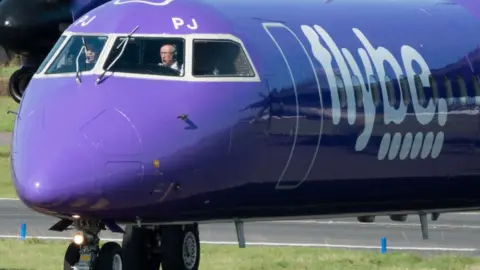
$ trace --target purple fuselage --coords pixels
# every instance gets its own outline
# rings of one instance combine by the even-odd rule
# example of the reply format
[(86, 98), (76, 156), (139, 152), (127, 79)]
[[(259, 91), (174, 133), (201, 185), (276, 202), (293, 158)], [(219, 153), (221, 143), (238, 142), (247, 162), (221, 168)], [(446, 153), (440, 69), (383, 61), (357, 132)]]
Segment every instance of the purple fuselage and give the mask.
[[(93, 72), (80, 73), (81, 83), (75, 82), (76, 74), (46, 75), (41, 67), (30, 83), (21, 103), (15, 126), (12, 150), (12, 169), (18, 196), (29, 206), (43, 213), (62, 216), (80, 215), (129, 223), (139, 217), (145, 221), (160, 222), (223, 219), (371, 213), (436, 209), (480, 208), (479, 184), (480, 162), (478, 147), (480, 140), (480, 88), (477, 76), (480, 69), (480, 31), (479, 4), (466, 0), (453, 4), (440, 0), (406, 1), (366, 1), (348, 0), (325, 3), (316, 0), (288, 1), (272, 0), (260, 1), (184, 0), (139, 2), (119, 0), (105, 4), (89, 12), (70, 27), (64, 35), (128, 34), (138, 26), (133, 36), (151, 35), (178, 36), (186, 37), (185, 76), (180, 79), (110, 74), (99, 84), (94, 83), (104, 68), (100, 64)], [(198, 79), (191, 75), (191, 39), (202, 34), (229, 34), (241, 40), (257, 76), (250, 78)], [(186, 23), (179, 26), (178, 17)]]

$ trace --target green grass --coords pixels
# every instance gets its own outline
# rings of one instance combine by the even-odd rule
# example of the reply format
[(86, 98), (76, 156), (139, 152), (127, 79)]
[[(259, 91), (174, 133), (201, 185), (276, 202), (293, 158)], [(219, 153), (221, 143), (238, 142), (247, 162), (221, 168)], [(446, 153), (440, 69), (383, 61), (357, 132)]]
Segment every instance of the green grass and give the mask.
[[(237, 246), (206, 245), (202, 245), (200, 269), (205, 270), (282, 270), (286, 269), (297, 270), (320, 270), (324, 269), (335, 270), (353, 269), (358, 270), (390, 269), (392, 270), (409, 269), (423, 270), (446, 269), (452, 270), (479, 269), (473, 266), (480, 263), (480, 259), (455, 256), (426, 256), (422, 257), (404, 253), (390, 253), (383, 255), (376, 251), (367, 252), (312, 248), (268, 247), (249, 247), (240, 250)], [(47, 270), (62, 269), (63, 257), (69, 241), (47, 241), (35, 239), (30, 239), (23, 241), (12, 239), (2, 239), (0, 243), (0, 269), (24, 269)]]
[(7, 96), (0, 96), (0, 132), (12, 132), (13, 130), (15, 118), (15, 114), (8, 114), (8, 111), (12, 111), (16, 112), (18, 108), (18, 105), (11, 97)]
[(8, 80), (8, 79), (12, 73), (16, 71), (19, 67), (15, 65), (10, 65), (12, 66), (8, 66), (0, 67), (0, 78), (2, 78)]
[[(10, 171), (10, 163), (9, 159), (10, 153), (10, 146), (0, 146), (0, 197), (16, 198), (17, 196), (13, 186)], [(15, 118), (15, 114), (7, 114), (8, 111), (17, 111), (18, 105), (11, 97), (7, 96), (0, 96), (0, 132), (9, 132), (13, 131), (13, 129)], [(2, 67), (0, 70), (0, 83), (4, 83), (8, 78), (10, 74), (19, 67)], [(2, 79), (6, 78), (3, 82)]]
[(16, 198), (17, 196), (15, 190), (13, 186), (11, 174), (10, 169), (10, 162), (9, 158), (10, 154), (10, 146), (0, 146), (0, 197), (3, 198)]
[(12, 132), (14, 124), (15, 116), (14, 114), (6, 114), (9, 110), (13, 111), (17, 111), (18, 105), (10, 96), (6, 95), (7, 84), (10, 76), (14, 71), (18, 69), (18, 66), (10, 66), (6, 67), (0, 67), (0, 87), (3, 87), (0, 92), (4, 96), (0, 96), (0, 132)]
[[(13, 198), (17, 197), (16, 193), (13, 186), (10, 171), (10, 163), (9, 159), (10, 151), (10, 146), (0, 146), (0, 197), (4, 197)], [(9, 132), (13, 131), (13, 129), (15, 118), (15, 114), (7, 114), (8, 111), (17, 111), (18, 105), (11, 97), (7, 96), (0, 96), (0, 132)], [(15, 67), (0, 67), (0, 83), (4, 83), (2, 79), (8, 80), (9, 75), (19, 67), (13, 66)]]

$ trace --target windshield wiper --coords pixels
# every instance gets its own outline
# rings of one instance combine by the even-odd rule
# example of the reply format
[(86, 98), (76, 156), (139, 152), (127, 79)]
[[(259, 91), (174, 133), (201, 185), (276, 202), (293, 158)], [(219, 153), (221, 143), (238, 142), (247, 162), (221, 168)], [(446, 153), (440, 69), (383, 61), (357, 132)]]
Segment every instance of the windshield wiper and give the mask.
[(117, 50), (122, 46), (123, 46), (121, 50), (117, 56), (105, 70), (100, 75), (97, 79), (95, 84), (99, 84), (105, 75), (109, 70), (119, 59), (123, 54), (128, 43), (131, 37), (134, 33), (139, 27), (138, 24), (126, 37), (115, 49)]
[(85, 55), (88, 49), (85, 42), (84, 37), (82, 37), (82, 46), (79, 52), (76, 57), (76, 79), (77, 83), (81, 83), (81, 81), (79, 73), (80, 73), (79, 68), (79, 59), (82, 52), (83, 51), (85, 51)]
[(82, 46), (79, 52), (76, 57), (76, 79), (77, 83), (81, 83), (81, 81), (79, 73), (80, 73), (79, 68), (79, 58), (83, 50), (84, 52), (86, 47)]

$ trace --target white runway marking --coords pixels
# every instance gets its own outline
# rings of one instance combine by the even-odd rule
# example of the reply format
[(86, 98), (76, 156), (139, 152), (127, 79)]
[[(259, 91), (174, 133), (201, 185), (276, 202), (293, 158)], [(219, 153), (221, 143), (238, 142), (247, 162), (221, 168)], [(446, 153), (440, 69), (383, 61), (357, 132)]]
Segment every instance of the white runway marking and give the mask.
[[(270, 221), (266, 223), (274, 223), (297, 224), (310, 224), (333, 225), (346, 225), (369, 226), (373, 226), (394, 227), (421, 227), (420, 223), (389, 223), (381, 222), (365, 223), (346, 221), (335, 221), (331, 220), (327, 221), (315, 220), (293, 220), (289, 221)], [(429, 224), (429, 228), (433, 228), (456, 229), (480, 229), (480, 225), (458, 225), (440, 224), (436, 224), (433, 222)]]
[[(329, 248), (335, 248), (358, 249), (380, 249), (380, 246), (356, 245), (345, 245), (325, 244), (303, 243), (285, 243), (263, 242), (246, 242), (246, 246), (276, 246), (299, 247), (306, 247)], [(428, 247), (389, 246), (387, 249), (392, 250), (405, 250), (428, 251), (449, 251), (470, 252), (477, 251), (477, 249), (473, 248)], [(33, 238), (37, 239), (48, 240), (72, 240), (72, 237), (63, 237), (41, 236), (28, 236), (25, 238), (29, 239)], [(227, 245), (238, 245), (238, 242), (220, 241), (201, 241), (202, 244)], [(18, 235), (0, 235), (0, 238), (18, 239), (20, 240)], [(102, 238), (102, 241), (108, 241), (121, 242), (121, 239), (106, 238)]]

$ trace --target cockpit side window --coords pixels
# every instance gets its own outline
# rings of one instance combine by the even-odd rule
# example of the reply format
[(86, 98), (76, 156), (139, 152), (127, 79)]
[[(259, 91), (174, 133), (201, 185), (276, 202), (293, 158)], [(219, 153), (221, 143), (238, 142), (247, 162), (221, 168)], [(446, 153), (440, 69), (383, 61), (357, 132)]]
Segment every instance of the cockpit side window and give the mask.
[(128, 39), (128, 42), (124, 48), (126, 37), (119, 37), (115, 42), (111, 51), (103, 67), (103, 69), (113, 72), (119, 72), (150, 75), (179, 76), (184, 76), (184, 60), (185, 42), (183, 38), (138, 37), (132, 37)]
[(203, 40), (195, 39), (193, 42), (193, 76), (200, 77), (254, 77), (255, 74), (251, 65), (242, 47), (239, 43), (229, 40)]
[(57, 51), (59, 47), (63, 44), (64, 41), (67, 37), (63, 35), (62, 34), (53, 47), (49, 52), (39, 67), (36, 72), (37, 74), (41, 72), (45, 67), (50, 60)]
[(56, 74), (67, 73), (84, 72), (92, 70), (97, 62), (98, 58), (104, 47), (108, 37), (106, 36), (72, 36), (68, 41), (49, 68), (47, 69), (46, 74)]

